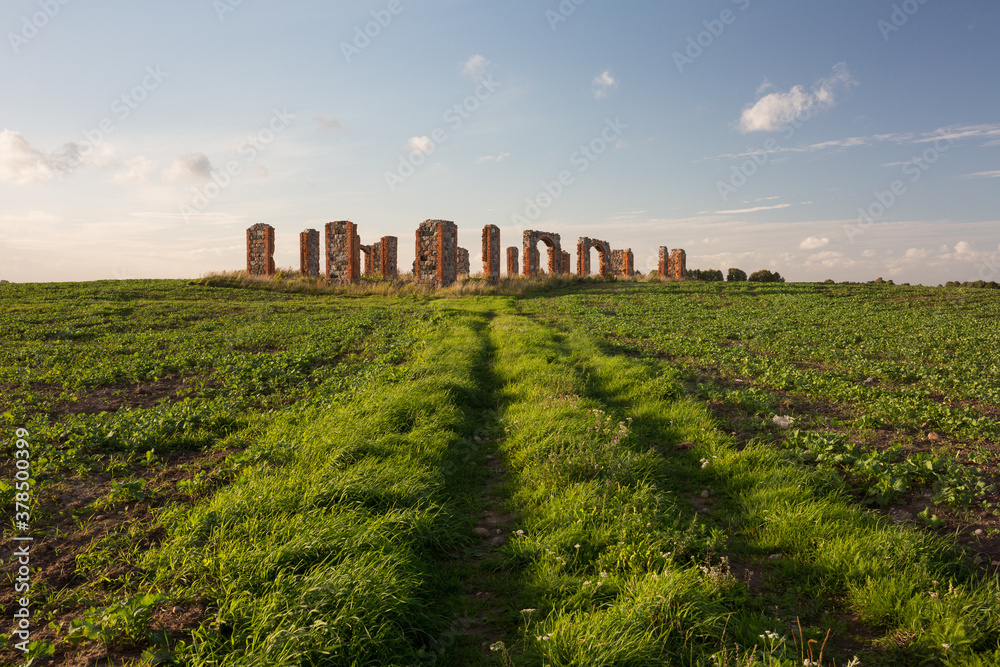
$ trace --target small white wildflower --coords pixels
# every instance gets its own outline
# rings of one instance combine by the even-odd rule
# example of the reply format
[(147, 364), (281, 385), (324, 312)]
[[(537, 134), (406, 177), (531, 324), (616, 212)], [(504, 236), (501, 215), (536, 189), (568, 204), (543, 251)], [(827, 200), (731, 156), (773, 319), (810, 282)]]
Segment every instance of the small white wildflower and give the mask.
[(700, 459), (701, 467), (702, 469), (706, 468), (709, 464), (709, 460), (705, 458), (701, 458), (703, 459)]
[(580, 549), (581, 545), (579, 544), (575, 544), (574, 547), (576, 549)]
[(607, 572), (603, 571), (600, 574), (601, 579), (602, 578), (606, 578), (608, 576)]
[(504, 643), (501, 641), (499, 641), (495, 643), (490, 645), (490, 650), (493, 651), (498, 651), (504, 649)]
[(948, 650), (950, 648), (950, 644), (946, 643), (943, 643), (942, 646), (945, 650)]
[(515, 534), (519, 536), (523, 536), (525, 534), (523, 530), (519, 529), (520, 530), (515, 531)]
[(583, 583), (583, 586), (589, 586), (591, 583), (592, 582), (588, 580)]
[(527, 609), (522, 609), (521, 612), (522, 614), (527, 613), (529, 614), (537, 611), (537, 609), (531, 608)]

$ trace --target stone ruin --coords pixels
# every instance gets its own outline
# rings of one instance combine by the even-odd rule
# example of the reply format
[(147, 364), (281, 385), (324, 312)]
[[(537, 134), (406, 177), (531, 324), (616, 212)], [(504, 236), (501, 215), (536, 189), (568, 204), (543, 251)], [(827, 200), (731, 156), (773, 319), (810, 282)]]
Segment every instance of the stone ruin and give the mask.
[(500, 228), (494, 225), (489, 225), (483, 228), (482, 239), (482, 247), (483, 275), (488, 279), (495, 282), (499, 280), (500, 274)]
[(459, 247), (457, 248), (456, 263), (456, 274), (459, 276), (466, 276), (470, 275), (471, 268), (469, 251), (467, 249)]
[(623, 250), (612, 250), (611, 257), (611, 273), (616, 276), (630, 277), (634, 277), (634, 255), (630, 248)]
[(275, 272), (275, 266), (273, 256), (275, 247), (274, 240), (274, 227), (260, 222), (247, 230), (247, 274), (255, 276), (272, 276)]
[(603, 277), (610, 275), (611, 265), (611, 248), (608, 242), (586, 237), (580, 237), (577, 246), (577, 274), (582, 277), (590, 275), (591, 271), (591, 267), (590, 248), (597, 248), (599, 255), (599, 275)]
[(397, 237), (391, 236), (382, 237), (380, 241), (372, 245), (372, 271), (371, 275), (387, 280), (395, 280), (398, 276), (397, 254), (398, 248), (398, 241)]
[(669, 263), (666, 277), (675, 280), (681, 280), (685, 279), (687, 274), (686, 267), (686, 252), (682, 249), (673, 249), (670, 254)]
[(517, 247), (508, 247), (506, 251), (507, 259), (507, 277), (515, 277), (519, 275), (519, 252)]
[[(398, 279), (397, 257), (398, 239), (389, 235), (371, 246), (361, 244), (356, 225), (348, 220), (328, 223), (325, 228), (326, 277), (331, 281), (354, 282), (363, 276), (392, 280)], [(442, 286), (453, 284), (459, 275), (469, 275), (471, 271), (469, 251), (457, 246), (458, 228), (452, 221), (426, 220), (416, 231), (416, 257), (413, 268), (416, 280)], [(508, 277), (518, 276), (523, 267), (523, 275), (530, 276), (541, 272), (538, 242), (546, 243), (548, 253), (548, 274), (553, 275), (571, 274), (571, 254), (562, 250), (559, 234), (528, 230), (523, 232), (523, 266), (519, 263), (518, 247), (507, 247), (506, 252)], [(592, 272), (590, 250), (598, 249), (600, 276), (635, 276), (634, 257), (632, 250), (612, 250), (607, 241), (580, 236), (577, 245), (577, 275), (586, 276)], [(274, 276), (274, 227), (261, 223), (247, 229), (247, 271), (249, 275)], [(318, 277), (320, 262), (320, 231), (308, 229), (300, 233), (300, 270), (303, 276)], [(496, 282), (500, 275), (500, 229), (493, 224), (483, 228), (483, 275)], [(682, 249), (671, 250), (661, 245), (658, 256), (658, 274), (668, 279), (681, 280), (686, 278), (686, 252)], [(365, 256), (363, 274), (360, 265), (360, 254)]]
[(544, 242), (548, 249), (548, 274), (553, 275), (563, 274), (562, 263), (564, 254), (561, 248), (559, 235), (553, 233), (525, 230), (523, 234), (523, 271), (525, 277), (530, 277), (540, 272), (540, 254), (537, 248), (538, 241)]
[(360, 265), (360, 239), (357, 233), (357, 226), (349, 221), (339, 221), (326, 224), (326, 276), (330, 281), (353, 282), (361, 278)]
[(454, 222), (437, 220), (428, 220), (420, 224), (416, 232), (416, 242), (414, 266), (414, 275), (419, 282), (431, 282), (440, 287), (448, 286), (456, 281), (457, 273), (457, 227)]
[(315, 278), (319, 276), (320, 258), (320, 235), (318, 230), (308, 229), (300, 233), (300, 271), (301, 275)]

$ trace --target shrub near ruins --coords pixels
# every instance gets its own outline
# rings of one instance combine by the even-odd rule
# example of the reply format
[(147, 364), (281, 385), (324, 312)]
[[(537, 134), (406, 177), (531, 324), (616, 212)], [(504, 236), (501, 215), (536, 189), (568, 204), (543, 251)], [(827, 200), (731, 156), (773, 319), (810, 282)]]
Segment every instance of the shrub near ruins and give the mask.
[(743, 271), (737, 268), (729, 268), (727, 275), (727, 282), (743, 282), (747, 281), (747, 274)]
[(768, 270), (760, 270), (751, 274), (748, 279), (750, 282), (773, 283), (784, 283), (785, 279), (777, 272), (772, 272)]

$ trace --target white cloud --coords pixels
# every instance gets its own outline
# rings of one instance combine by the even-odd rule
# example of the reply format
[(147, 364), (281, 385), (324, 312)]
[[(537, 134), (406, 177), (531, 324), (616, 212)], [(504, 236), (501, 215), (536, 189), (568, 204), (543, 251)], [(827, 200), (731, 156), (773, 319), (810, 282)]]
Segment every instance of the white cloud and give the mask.
[(822, 248), (828, 245), (830, 241), (829, 238), (809, 237), (801, 242), (799, 248), (802, 250), (814, 250)]
[(1000, 178), (1000, 170), (996, 171), (987, 171), (974, 173), (966, 175), (969, 178)]
[(955, 253), (959, 255), (964, 255), (972, 253), (972, 247), (970, 243), (963, 241), (957, 243), (954, 249)]
[(67, 143), (58, 152), (47, 154), (32, 147), (21, 133), (4, 129), (0, 134), (0, 181), (22, 185), (47, 183), (60, 174), (71, 173), (84, 164), (86, 157), (80, 145), (75, 143)]
[(123, 163), (127, 170), (118, 173), (113, 176), (112, 181), (117, 184), (140, 183), (148, 181), (148, 175), (155, 166), (155, 163), (143, 156), (139, 156), (131, 160), (127, 160)]
[(164, 170), (161, 175), (164, 180), (168, 181), (191, 180), (207, 180), (211, 175), (213, 168), (207, 156), (202, 153), (189, 153), (175, 158), (171, 166)]
[(739, 124), (740, 131), (744, 133), (760, 131), (774, 131), (807, 114), (814, 114), (834, 106), (838, 92), (858, 83), (849, 72), (846, 63), (840, 63), (835, 66), (831, 76), (817, 81), (809, 93), (802, 85), (796, 85), (786, 93), (777, 92), (766, 95), (744, 109)]
[(751, 208), (731, 210), (719, 211), (716, 212), (717, 215), (752, 213), (762, 211), (782, 209), (790, 207), (792, 204), (785, 203), (771, 206), (764, 206)]
[(609, 70), (605, 70), (592, 81), (593, 93), (596, 99), (601, 99), (606, 97), (613, 88), (617, 87), (618, 81), (612, 75)]
[(487, 69), (493, 62), (479, 54), (475, 54), (468, 59), (463, 65), (462, 73), (478, 81), (482, 79)]
[(424, 153), (429, 154), (432, 152), (434, 144), (432, 140), (427, 136), (420, 137), (413, 137), (408, 140), (407, 147), (408, 150), (414, 153)]

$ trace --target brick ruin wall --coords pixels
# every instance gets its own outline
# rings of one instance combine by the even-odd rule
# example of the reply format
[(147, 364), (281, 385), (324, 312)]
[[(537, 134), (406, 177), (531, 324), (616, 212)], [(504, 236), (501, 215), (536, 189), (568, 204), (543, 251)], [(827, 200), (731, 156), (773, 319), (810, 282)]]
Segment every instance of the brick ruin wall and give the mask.
[(459, 247), (457, 248), (456, 269), (456, 274), (459, 276), (469, 276), (471, 268), (469, 251), (467, 249)]
[(419, 282), (431, 282), (441, 287), (454, 283), (456, 279), (457, 247), (457, 226), (451, 221), (429, 220), (422, 223), (416, 231), (416, 240), (414, 270), (415, 276)]
[(519, 275), (519, 250), (515, 247), (508, 247), (506, 251), (507, 259), (507, 277), (515, 277)]
[(611, 254), (611, 271), (613, 275), (618, 276), (630, 277), (634, 276), (634, 255), (630, 249), (624, 250), (613, 250)]
[(599, 275), (606, 277), (609, 275), (611, 265), (610, 252), (610, 245), (608, 242), (586, 237), (579, 237), (577, 245), (577, 275), (584, 276), (590, 275), (592, 269), (591, 265), (590, 252), (590, 248), (597, 248), (599, 255)]
[(557, 275), (562, 273), (562, 264), (563, 254), (560, 242), (560, 236), (556, 234), (531, 230), (524, 230), (523, 235), (523, 271), (526, 278), (534, 275), (540, 271), (540, 254), (536, 245), (541, 241), (547, 246), (548, 254), (548, 274)]
[(378, 242), (372, 245), (372, 275), (379, 277), (385, 280), (395, 280), (398, 276), (397, 256), (398, 240), (395, 236), (384, 237)]
[(489, 225), (483, 228), (482, 241), (483, 276), (492, 281), (499, 281), (501, 263), (500, 252), (500, 228), (494, 225)]
[(360, 267), (360, 239), (357, 233), (357, 226), (349, 221), (339, 221), (326, 224), (326, 272), (327, 278), (334, 281), (351, 282), (358, 280), (361, 276)]
[(247, 275), (272, 276), (275, 272), (275, 268), (273, 256), (274, 252), (274, 227), (260, 222), (247, 230)]
[(677, 280), (683, 280), (687, 276), (686, 267), (686, 252), (682, 249), (674, 249), (670, 254), (668, 273), (669, 278)]
[(304, 276), (315, 278), (319, 276), (320, 264), (320, 234), (318, 230), (308, 229), (300, 233), (300, 273)]
[(660, 246), (658, 252), (658, 267), (657, 271), (659, 276), (665, 278), (669, 277), (669, 249), (665, 246)]
[(563, 251), (561, 253), (560, 270), (560, 274), (565, 275), (569, 275), (571, 272), (571, 256), (569, 252)]

